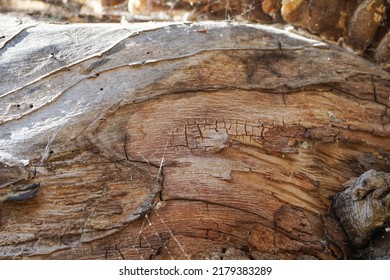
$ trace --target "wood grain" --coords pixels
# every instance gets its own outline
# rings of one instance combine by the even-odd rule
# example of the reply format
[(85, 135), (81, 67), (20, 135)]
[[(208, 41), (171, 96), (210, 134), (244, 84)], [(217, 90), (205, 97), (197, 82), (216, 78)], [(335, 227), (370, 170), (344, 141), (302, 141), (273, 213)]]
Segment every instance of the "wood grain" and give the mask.
[(2, 76), (0, 91), (0, 138), (1, 184), (20, 178), (21, 170), (28, 170), (29, 176), (20, 180), (18, 185), (40, 183), (41, 187), (34, 199), (10, 203), (0, 202), (0, 257), (4, 259), (122, 259), (338, 259), (351, 257), (348, 240), (329, 208), (332, 195), (342, 190), (344, 181), (369, 169), (389, 171), (390, 136), (389, 111), (389, 74), (372, 64), (333, 45), (309, 39), (271, 27), (221, 22), (206, 22), (195, 24), (154, 23), (134, 25), (65, 25), (36, 24), (22, 28), (14, 25), (15, 34), (2, 46), (0, 60)]

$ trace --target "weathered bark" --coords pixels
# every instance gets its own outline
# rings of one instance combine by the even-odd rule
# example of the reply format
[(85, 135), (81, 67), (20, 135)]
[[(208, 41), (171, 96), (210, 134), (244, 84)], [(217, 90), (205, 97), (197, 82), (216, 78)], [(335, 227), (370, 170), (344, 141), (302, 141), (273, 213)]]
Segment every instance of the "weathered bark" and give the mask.
[[(389, 171), (390, 136), (389, 111), (390, 75), (376, 66), (336, 47), (270, 27), (229, 23), (109, 25), (64, 25), (8, 22), (8, 26), (1, 29), (0, 54), (0, 162), (0, 183), (3, 200), (20, 200), (0, 203), (0, 258), (80, 259), (121, 258), (132, 259), (271, 258), (290, 259), (315, 258), (326, 259), (350, 257), (348, 241), (330, 210), (331, 196), (344, 189), (342, 183), (368, 170)], [(33, 199), (23, 200), (19, 193), (38, 190)]]
[(386, 222), (390, 220), (390, 173), (378, 172), (371, 170), (366, 172), (358, 178), (350, 180), (346, 183), (347, 189), (334, 197), (334, 203), (333, 207), (352, 243), (356, 247), (364, 247), (370, 241), (373, 234), (379, 229), (383, 228)]

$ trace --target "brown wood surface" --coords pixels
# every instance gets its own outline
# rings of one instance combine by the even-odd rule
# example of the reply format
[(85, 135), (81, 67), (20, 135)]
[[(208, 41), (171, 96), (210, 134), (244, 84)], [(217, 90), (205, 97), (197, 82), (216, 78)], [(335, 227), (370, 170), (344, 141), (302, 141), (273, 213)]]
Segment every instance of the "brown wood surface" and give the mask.
[[(301, 37), (283, 30), (257, 25), (207, 22), (195, 24), (77, 25), (40, 24), (29, 22), (7, 24), (3, 22), (0, 61), (0, 181), (2, 202), (0, 202), (0, 259), (174, 259), (339, 259), (351, 257), (349, 241), (330, 210), (331, 196), (344, 189), (343, 183), (369, 169), (389, 172), (390, 136), (390, 75), (376, 66), (336, 46)], [(41, 185), (33, 199), (6, 202), (15, 192), (33, 184)]]
[[(377, 233), (381, 230), (388, 232), (390, 228), (385, 223), (390, 221), (390, 173), (378, 172), (370, 170), (363, 174), (358, 178), (353, 178), (345, 184), (348, 187), (342, 192), (337, 194), (334, 198), (333, 207), (343, 227), (348, 235), (351, 242), (355, 247), (367, 247), (367, 243), (371, 243), (373, 235), (378, 235), (383, 238), (387, 236), (381, 236)], [(388, 243), (385, 248), (388, 250), (390, 249)], [(389, 257), (389, 252), (386, 252), (387, 258)]]

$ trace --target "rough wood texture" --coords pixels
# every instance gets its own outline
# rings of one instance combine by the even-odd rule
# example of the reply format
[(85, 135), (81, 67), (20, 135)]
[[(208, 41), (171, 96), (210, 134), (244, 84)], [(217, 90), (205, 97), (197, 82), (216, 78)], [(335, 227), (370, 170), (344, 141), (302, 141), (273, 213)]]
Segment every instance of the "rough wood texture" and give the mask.
[(329, 214), (330, 197), (343, 189), (342, 183), (369, 169), (389, 171), (390, 137), (389, 109), (390, 75), (374, 65), (336, 47), (273, 28), (257, 25), (206, 22), (197, 24), (69, 25), (23, 23), (7, 20), (8, 26), (1, 28), (0, 73), (0, 140), (1, 182), (3, 197), (19, 197), (14, 193), (40, 183), (40, 188), (33, 199), (0, 203), (0, 258), (79, 259), (165, 259), (312, 258), (329, 259), (350, 257), (348, 242), (336, 219)]
[(390, 220), (390, 173), (378, 172), (371, 170), (361, 175), (359, 178), (352, 179), (345, 184), (347, 189), (342, 192), (337, 194), (334, 198), (333, 207), (352, 243), (356, 247), (364, 247), (370, 240), (373, 234), (379, 229), (383, 228), (386, 222)]
[(365, 56), (374, 59), (386, 69), (390, 70), (390, 61), (389, 48), (377, 47), (390, 28), (390, 1), (382, 0), (317, 0), (313, 1), (307, 0), (226, 0), (213, 1), (207, 0), (180, 0), (176, 1), (158, 0), (129, 0), (128, 4), (130, 14), (136, 14), (157, 16), (163, 11), (174, 19), (181, 13), (185, 20), (223, 19), (236, 20), (248, 20), (263, 23), (287, 23), (306, 30), (329, 40), (337, 41)]

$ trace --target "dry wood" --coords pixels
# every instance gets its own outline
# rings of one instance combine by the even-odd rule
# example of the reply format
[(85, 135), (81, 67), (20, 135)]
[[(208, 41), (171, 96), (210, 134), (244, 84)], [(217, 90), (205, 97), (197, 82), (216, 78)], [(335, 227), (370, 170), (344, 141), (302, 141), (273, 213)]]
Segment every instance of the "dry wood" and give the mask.
[(127, 25), (110, 24), (90, 25), (63, 25), (16, 22), (8, 20), (1, 29), (0, 70), (0, 182), (3, 198), (21, 199), (17, 192), (40, 188), (33, 199), (0, 203), (0, 258), (79, 259), (186, 259), (272, 258), (289, 259), (316, 258), (325, 259), (350, 258), (348, 241), (329, 208), (332, 196), (343, 189), (342, 183), (370, 169), (389, 172), (390, 136), (389, 109), (390, 75), (376, 66), (335, 46), (305, 38), (275, 28), (258, 25), (207, 22), (196, 24), (155, 23)]
[(352, 179), (346, 183), (347, 189), (338, 194), (334, 198), (334, 203), (333, 207), (341, 221), (342, 225), (349, 237), (353, 245), (357, 247), (364, 247), (370, 240), (375, 231), (383, 227), (387, 221), (390, 221), (390, 173), (378, 172), (371, 170), (361, 175), (360, 178)]
[[(390, 22), (390, 1), (382, 0), (317, 0), (313, 1), (293, 0), (221, 0), (217, 1), (203, 0), (184, 0), (172, 1), (150, 0), (128, 0), (129, 12), (133, 14), (158, 17), (163, 12), (172, 18), (177, 18), (181, 14), (184, 20), (224, 19), (235, 20), (248, 20), (261, 23), (277, 23), (290, 24), (296, 27), (309, 31), (306, 35), (315, 34), (327, 39), (336, 41), (353, 49), (357, 52), (376, 61), (389, 71), (390, 59), (389, 48), (378, 47), (385, 34), (389, 32)], [(302, 29), (296, 31), (303, 33)]]

